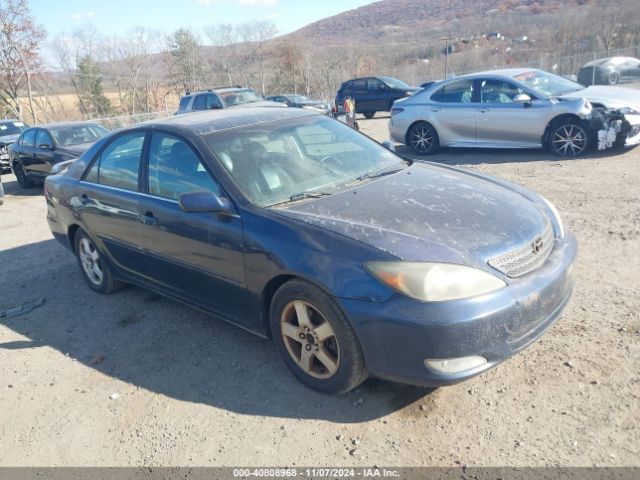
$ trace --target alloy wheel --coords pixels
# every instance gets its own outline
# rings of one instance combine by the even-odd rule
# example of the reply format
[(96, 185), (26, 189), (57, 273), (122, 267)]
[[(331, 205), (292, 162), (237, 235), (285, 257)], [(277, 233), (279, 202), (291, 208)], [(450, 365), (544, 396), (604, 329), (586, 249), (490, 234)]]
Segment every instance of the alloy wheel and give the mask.
[(583, 152), (587, 145), (587, 136), (585, 130), (577, 124), (567, 124), (560, 127), (554, 131), (552, 141), (553, 148), (560, 156), (574, 156)]
[(432, 132), (430, 128), (424, 127), (417, 127), (412, 130), (410, 137), (410, 141), (412, 146), (416, 151), (425, 153), (430, 151), (432, 149), (434, 141), (434, 137)]
[(307, 374), (315, 378), (324, 379), (332, 377), (338, 369), (340, 362), (340, 350), (334, 329), (326, 318), (321, 314), (319, 310), (309, 303), (300, 300), (296, 300), (287, 304), (283, 310), (280, 320), (280, 331), (288, 353), (298, 366)]
[(103, 282), (104, 275), (99, 254), (96, 248), (88, 238), (81, 238), (79, 245), (79, 253), (82, 266), (87, 278), (94, 284), (98, 286)]

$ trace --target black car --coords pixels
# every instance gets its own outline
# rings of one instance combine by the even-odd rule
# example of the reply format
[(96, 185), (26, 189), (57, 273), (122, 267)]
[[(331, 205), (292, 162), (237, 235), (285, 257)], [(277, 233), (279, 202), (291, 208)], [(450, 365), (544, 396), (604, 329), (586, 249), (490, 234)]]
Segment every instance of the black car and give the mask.
[(329, 115), (331, 112), (331, 105), (326, 102), (310, 99), (305, 96), (298, 94), (283, 94), (281, 95), (276, 95), (268, 97), (265, 99), (272, 101), (286, 104), (289, 107), (305, 108)]
[(24, 188), (32, 186), (36, 183), (42, 183), (55, 164), (74, 159), (80, 155), (97, 140), (107, 134), (109, 130), (99, 124), (83, 122), (66, 122), (48, 124), (26, 130), (15, 143), (10, 146), (11, 167), (20, 186)]
[(621, 83), (636, 82), (640, 81), (640, 60), (632, 57), (611, 57), (590, 62), (584, 65), (579, 71), (577, 75), (577, 82), (585, 86), (598, 84), (609, 85), (615, 85)]
[(29, 126), (23, 122), (15, 119), (0, 120), (0, 174), (12, 171), (11, 170), (10, 161), (9, 146), (16, 141), (16, 140), (23, 132), (29, 128)]
[(370, 77), (353, 79), (343, 83), (337, 93), (335, 102), (338, 113), (342, 113), (344, 100), (349, 97), (355, 100), (356, 113), (362, 113), (367, 118), (371, 118), (379, 111), (390, 111), (394, 101), (411, 95), (420, 89), (410, 86), (398, 79), (386, 76), (379, 76), (377, 77)]

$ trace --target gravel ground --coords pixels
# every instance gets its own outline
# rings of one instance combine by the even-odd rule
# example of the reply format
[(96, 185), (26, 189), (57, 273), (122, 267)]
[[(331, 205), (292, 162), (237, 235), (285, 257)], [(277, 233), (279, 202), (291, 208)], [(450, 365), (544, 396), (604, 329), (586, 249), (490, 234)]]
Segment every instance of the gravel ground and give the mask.
[[(640, 148), (622, 153), (594, 154), (575, 160), (562, 160), (538, 151), (513, 152), (468, 150), (444, 151), (431, 160), (492, 173), (536, 190), (554, 201), (580, 242), (576, 292), (563, 317), (537, 343), (491, 371), (462, 384), (433, 391), (371, 379), (345, 396), (325, 396), (304, 388), (288, 372), (271, 343), (147, 291), (132, 287), (111, 296), (99, 296), (85, 286), (74, 257), (52, 239), (45, 220), (45, 204), (39, 189), (20, 190), (11, 174), (2, 177), (8, 197), (0, 210), (0, 311), (45, 296), (45, 304), (24, 315), (0, 320), (0, 466), (165, 465), (345, 466), (349, 465), (430, 466), (640, 465), (640, 170)], [(360, 121), (362, 130), (381, 141), (387, 139), (386, 118)]]

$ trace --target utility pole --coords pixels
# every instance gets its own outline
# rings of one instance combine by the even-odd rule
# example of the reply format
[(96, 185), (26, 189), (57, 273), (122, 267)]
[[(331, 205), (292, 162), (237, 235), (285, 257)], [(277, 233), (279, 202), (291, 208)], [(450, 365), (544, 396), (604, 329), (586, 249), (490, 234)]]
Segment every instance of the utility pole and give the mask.
[(448, 59), (450, 44), (449, 42), (455, 38), (448, 35), (444, 38), (440, 40), (445, 40), (445, 53), (444, 74), (444, 79), (448, 79)]

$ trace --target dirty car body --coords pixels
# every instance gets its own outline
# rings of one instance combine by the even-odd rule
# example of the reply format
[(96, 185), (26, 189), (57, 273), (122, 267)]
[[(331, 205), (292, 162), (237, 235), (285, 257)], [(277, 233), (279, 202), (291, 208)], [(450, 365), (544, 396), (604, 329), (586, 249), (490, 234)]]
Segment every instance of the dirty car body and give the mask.
[(420, 149), (420, 129), (415, 129), (416, 125), (430, 126), (437, 146), (452, 147), (523, 148), (549, 147), (554, 153), (564, 156), (578, 155), (594, 144), (600, 150), (616, 145), (634, 146), (640, 142), (640, 92), (618, 87), (584, 87), (567, 79), (539, 70), (519, 68), (484, 72), (463, 76), (437, 83), (410, 97), (395, 102), (389, 125), (390, 135), (395, 141), (412, 146), (417, 153), (434, 153), (428, 149)]
[[(275, 294), (292, 280), (305, 282), (322, 291), (344, 315), (355, 334), (370, 375), (395, 381), (431, 386), (451, 384), (479, 374), (529, 345), (553, 324), (568, 301), (573, 288), (572, 267), (576, 253), (576, 240), (564, 227), (554, 207), (540, 195), (501, 180), (453, 168), (407, 161), (356, 131), (328, 117), (301, 109), (227, 109), (186, 115), (133, 127), (100, 140), (64, 173), (47, 178), (45, 189), (49, 224), (55, 238), (73, 250), (75, 236), (84, 230), (119, 279), (162, 293), (268, 338), (270, 307)], [(183, 209), (190, 192), (169, 199), (158, 189), (149, 166), (154, 164), (154, 145), (168, 136), (186, 144), (202, 163), (196, 176), (207, 175), (224, 210), (213, 212), (188, 212)], [(102, 184), (92, 174), (94, 165), (127, 135), (138, 139), (139, 165), (129, 169), (138, 179), (122, 186)]]

